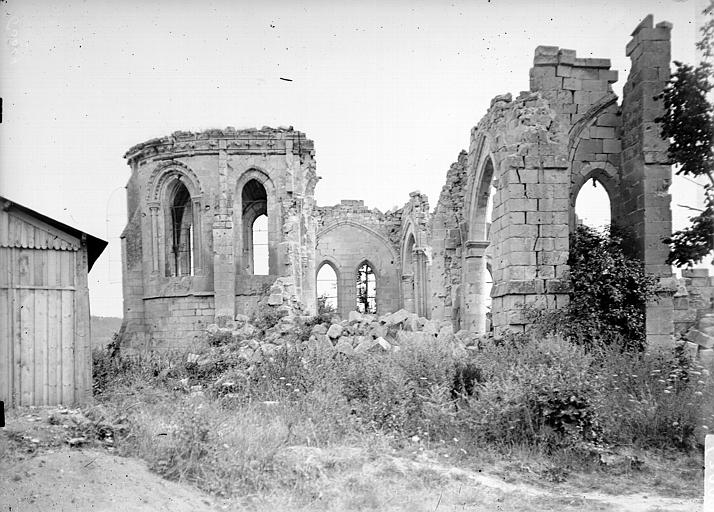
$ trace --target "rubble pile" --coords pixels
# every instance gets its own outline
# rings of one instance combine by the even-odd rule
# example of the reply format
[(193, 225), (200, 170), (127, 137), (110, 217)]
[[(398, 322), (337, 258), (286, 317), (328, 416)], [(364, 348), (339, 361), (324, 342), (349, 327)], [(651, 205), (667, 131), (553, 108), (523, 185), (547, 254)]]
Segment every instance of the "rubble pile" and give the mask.
[(260, 329), (260, 320), (250, 319), (244, 315), (237, 315), (234, 326), (221, 328), (214, 324), (207, 327), (207, 340), (210, 345), (238, 344), (238, 357), (247, 361), (256, 362), (273, 355), (282, 347), (300, 346), (336, 354), (340, 353), (349, 356), (362, 353), (377, 353), (396, 352), (409, 343), (424, 342), (434, 339), (438, 342), (451, 345), (453, 350), (460, 351), (474, 345), (478, 337), (463, 331), (454, 333), (450, 322), (441, 322), (424, 318), (403, 309), (380, 316), (351, 311), (347, 319), (342, 320), (334, 317), (318, 322), (315, 317), (301, 315), (299, 310), (294, 309), (279, 317), (275, 324), (265, 329)]

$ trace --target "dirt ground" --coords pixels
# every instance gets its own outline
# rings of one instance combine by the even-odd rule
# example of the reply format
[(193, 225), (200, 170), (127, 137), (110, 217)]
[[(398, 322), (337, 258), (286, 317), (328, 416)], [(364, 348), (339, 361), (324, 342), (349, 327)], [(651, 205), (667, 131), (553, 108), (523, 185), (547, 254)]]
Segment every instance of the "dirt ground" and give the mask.
[(0, 511), (195, 511), (242, 510), (275, 511), (306, 510), (453, 511), (577, 511), (692, 512), (701, 510), (701, 499), (694, 497), (690, 487), (681, 497), (660, 495), (654, 492), (658, 482), (633, 482), (611, 494), (591, 482), (574, 481), (559, 485), (542, 483), (492, 469), (455, 467), (426, 453), (412, 458), (401, 454), (383, 454), (377, 457), (367, 455), (357, 447), (324, 449), (298, 446), (286, 448), (281, 456), (294, 459), (319, 476), (309, 492), (290, 493), (268, 496), (250, 496), (230, 501), (214, 498), (191, 486), (168, 481), (151, 472), (143, 461), (116, 455), (110, 439), (102, 444), (84, 442), (73, 425), (81, 422), (81, 416), (69, 410), (32, 409), (10, 415), (6, 428), (0, 429)]

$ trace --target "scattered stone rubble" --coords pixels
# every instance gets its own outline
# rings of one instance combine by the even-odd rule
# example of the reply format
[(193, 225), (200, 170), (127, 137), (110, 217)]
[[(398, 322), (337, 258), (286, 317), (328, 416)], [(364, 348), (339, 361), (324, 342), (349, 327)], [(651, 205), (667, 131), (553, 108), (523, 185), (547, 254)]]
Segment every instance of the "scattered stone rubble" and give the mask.
[[(377, 316), (351, 311), (347, 319), (341, 320), (334, 316), (329, 323), (319, 323), (306, 328), (312, 317), (292, 312), (281, 317), (276, 324), (263, 331), (243, 315), (238, 315), (235, 325), (230, 328), (222, 328), (215, 324), (210, 325), (207, 330), (208, 336), (214, 339), (223, 339), (239, 344), (238, 357), (250, 362), (258, 362), (264, 358), (273, 356), (280, 347), (301, 345), (330, 353), (351, 356), (362, 353), (382, 353), (399, 351), (406, 344), (434, 339), (439, 342), (451, 345), (453, 350), (460, 351), (474, 344), (479, 336), (463, 331), (454, 333), (450, 322), (430, 320), (401, 309), (393, 313)], [(210, 364), (213, 358), (208, 355), (189, 354), (189, 363)], [(297, 334), (301, 329), (311, 329), (301, 339)]]

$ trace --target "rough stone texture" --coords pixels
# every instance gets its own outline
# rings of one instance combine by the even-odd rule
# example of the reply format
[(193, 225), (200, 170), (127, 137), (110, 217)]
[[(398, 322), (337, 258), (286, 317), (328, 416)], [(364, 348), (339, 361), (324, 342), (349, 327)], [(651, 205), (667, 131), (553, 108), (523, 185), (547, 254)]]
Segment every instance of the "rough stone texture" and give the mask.
[[(129, 221), (123, 234), (124, 288), (124, 342), (129, 345), (166, 346), (190, 339), (207, 318), (220, 325), (233, 321), (236, 313), (248, 313), (254, 310), (265, 291), (278, 277), (291, 277), (295, 295), (309, 308), (315, 304), (314, 278), (305, 278), (314, 274), (315, 221), (313, 191), (318, 179), (315, 172), (313, 143), (293, 128), (236, 130), (230, 127), (224, 130), (208, 130), (200, 133), (180, 132), (134, 146), (125, 155), (132, 172), (127, 188)], [(244, 213), (251, 205), (243, 205), (243, 188), (253, 178), (264, 187), (267, 196), (269, 276), (252, 275), (247, 254), (249, 226), (244, 226)], [(191, 245), (192, 273), (173, 277), (169, 268), (171, 231), (168, 191), (180, 181), (189, 191), (193, 222)]]
[(710, 328), (709, 321), (714, 325), (714, 320), (710, 320), (708, 314), (714, 311), (714, 277), (710, 277), (708, 269), (682, 269), (682, 278), (677, 280), (677, 289), (673, 296), (673, 306), (674, 332), (681, 334), (685, 333), (699, 322), (701, 328)]
[[(655, 98), (669, 79), (670, 24), (656, 25), (649, 15), (637, 26), (625, 51), (632, 61), (621, 105), (611, 89), (618, 78), (608, 59), (578, 58), (575, 51), (551, 46), (536, 47), (528, 91), (494, 97), (485, 115), (472, 130), (468, 151), (462, 151), (449, 170), (434, 212), (430, 214), (428, 198), (414, 191), (403, 207), (385, 213), (366, 207), (361, 200), (346, 200), (332, 207), (316, 207), (312, 196), (316, 182), (313, 143), (292, 129), (212, 130), (196, 134), (181, 132), (135, 146), (125, 155), (133, 171), (128, 186), (129, 221), (123, 235), (125, 328), (128, 337), (154, 344), (190, 338), (209, 320), (226, 327), (237, 314), (249, 314), (259, 302), (293, 316), (299, 310), (314, 312), (317, 270), (328, 263), (337, 275), (339, 316), (351, 319), (349, 330), (373, 320), (355, 316), (357, 267), (367, 261), (375, 272), (377, 314), (392, 313), (383, 324), (374, 325), (368, 335), (390, 344), (395, 341), (392, 326), (445, 337), (461, 332), (524, 330), (528, 321), (522, 312), (525, 305), (560, 308), (569, 302), (569, 235), (576, 225), (574, 206), (581, 187), (596, 178), (610, 194), (612, 225), (629, 229), (629, 252), (643, 259), (646, 270), (662, 277), (661, 299), (647, 307), (647, 334), (651, 343), (668, 343), (676, 329), (682, 333), (699, 319), (705, 302), (713, 296), (709, 277), (688, 273), (678, 288), (665, 261), (668, 249), (660, 240), (671, 233), (670, 195), (671, 169), (655, 118), (662, 113), (661, 101)], [(169, 183), (178, 176), (189, 189), (195, 212), (194, 275), (167, 278), (164, 196)], [(249, 233), (243, 224), (242, 186), (252, 177), (264, 185), (268, 197), (270, 276), (252, 276), (245, 252)], [(339, 336), (341, 350), (376, 351), (370, 339), (350, 344)], [(313, 344), (325, 344), (324, 333), (315, 331)], [(489, 294), (486, 276), (490, 273), (494, 284)], [(285, 278), (276, 289), (277, 277)]]
[(377, 312), (381, 314), (399, 309), (400, 300), (400, 247), (399, 243), (402, 211), (382, 213), (378, 210), (365, 207), (363, 201), (343, 200), (340, 204), (332, 207), (320, 207), (316, 209), (318, 226), (315, 261), (317, 271), (325, 264), (331, 265), (337, 277), (338, 311), (343, 318), (347, 317), (350, 311), (356, 309), (356, 283), (358, 267), (367, 261), (375, 273)]

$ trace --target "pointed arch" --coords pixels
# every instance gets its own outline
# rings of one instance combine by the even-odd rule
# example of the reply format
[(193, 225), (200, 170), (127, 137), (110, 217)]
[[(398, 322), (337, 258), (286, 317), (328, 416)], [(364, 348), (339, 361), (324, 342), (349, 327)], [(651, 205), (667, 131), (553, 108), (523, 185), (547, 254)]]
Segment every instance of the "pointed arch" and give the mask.
[(186, 165), (177, 161), (168, 161), (157, 166), (152, 173), (148, 186), (149, 228), (151, 248), (152, 271), (167, 277), (180, 277), (200, 275), (203, 271), (201, 205), (201, 192), (200, 183), (194, 172)]
[(325, 258), (317, 265), (316, 280), (317, 309), (319, 312), (320, 301), (324, 300), (325, 305), (330, 307), (336, 311), (339, 311), (340, 305), (340, 280), (339, 269), (335, 261)]
[(236, 275), (254, 275), (256, 268), (256, 253), (254, 228), (256, 220), (263, 216), (267, 216), (267, 275), (278, 275), (277, 249), (281, 222), (280, 211), (277, 204), (276, 189), (271, 179), (263, 170), (253, 167), (241, 174), (236, 183), (234, 198), (233, 218), (235, 233)]
[(365, 258), (358, 266), (356, 270), (356, 307), (358, 312), (370, 314), (376, 314), (378, 310), (377, 284), (378, 280), (377, 272), (374, 266)]
[(595, 164), (587, 163), (577, 171), (572, 173), (572, 180), (570, 196), (569, 219), (570, 232), (574, 230), (576, 226), (576, 221), (575, 208), (578, 196), (583, 186), (589, 181), (594, 179), (602, 185), (609, 199), (610, 211), (610, 221), (611, 225), (616, 223), (617, 215), (617, 202), (613, 199), (618, 197), (619, 177), (618, 173), (614, 166), (608, 162), (598, 162)]

